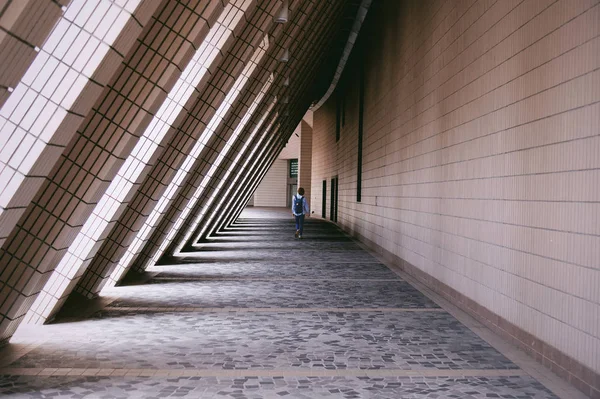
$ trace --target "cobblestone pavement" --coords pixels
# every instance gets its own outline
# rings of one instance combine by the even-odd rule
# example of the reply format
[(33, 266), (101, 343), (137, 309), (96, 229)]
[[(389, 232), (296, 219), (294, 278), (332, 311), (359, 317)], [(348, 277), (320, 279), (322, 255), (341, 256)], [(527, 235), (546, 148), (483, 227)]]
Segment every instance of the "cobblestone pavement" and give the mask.
[(28, 349), (0, 369), (0, 396), (11, 398), (159, 398), (172, 397), (209, 398), (523, 398), (555, 399), (551, 392), (439, 306), (367, 253), (330, 223), (308, 219), (303, 240), (294, 240), (292, 220), (245, 218), (224, 233), (177, 259), (174, 264), (151, 267), (151, 277), (144, 283), (113, 288), (105, 293), (115, 301), (87, 318), (63, 320), (40, 328), (34, 336), (16, 336)]
[(51, 398), (84, 398), (88, 397), (107, 398), (162, 398), (175, 397), (198, 398), (307, 398), (390, 398), (411, 399), (434, 398), (458, 398), (463, 399), (486, 398), (519, 399), (548, 399), (555, 398), (542, 385), (529, 377), (465, 377), (459, 378), (437, 377), (386, 377), (382, 378), (362, 377), (358, 378), (336, 377), (245, 377), (233, 378), (211, 377), (188, 377), (166, 378), (136, 377), (123, 378), (99, 377), (60, 377), (36, 378), (28, 376), (0, 376), (0, 392), (10, 397)]

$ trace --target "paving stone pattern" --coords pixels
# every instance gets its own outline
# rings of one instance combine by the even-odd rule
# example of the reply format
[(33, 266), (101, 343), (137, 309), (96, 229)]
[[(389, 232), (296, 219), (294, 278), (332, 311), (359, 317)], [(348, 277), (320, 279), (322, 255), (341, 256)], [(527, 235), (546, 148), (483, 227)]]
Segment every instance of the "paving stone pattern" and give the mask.
[(386, 313), (382, 312), (272, 313), (220, 313), (190, 314), (176, 313), (117, 314), (109, 311), (98, 314), (99, 320), (90, 320), (72, 325), (68, 343), (62, 343), (61, 336), (55, 336), (51, 344), (34, 350), (14, 363), (12, 367), (30, 367), (45, 368), (61, 365), (77, 368), (96, 368), (209, 369), (288, 370), (296, 368), (323, 369), (400, 369), (404, 370), (439, 369), (496, 369), (517, 368), (514, 364), (445, 312), (410, 312)]
[(120, 295), (120, 299), (114, 302), (111, 306), (167, 306), (178, 307), (183, 306), (206, 307), (254, 307), (258, 308), (271, 307), (302, 308), (315, 306), (349, 308), (357, 307), (410, 308), (429, 308), (438, 306), (405, 281), (334, 281), (330, 280), (318, 281), (255, 281), (250, 284), (246, 281), (177, 281), (175, 290), (172, 283), (154, 279), (150, 290), (148, 286), (135, 286)]
[(305, 260), (293, 261), (290, 260), (276, 263), (250, 262), (228, 262), (225, 268), (220, 262), (185, 265), (161, 266), (155, 266), (148, 269), (149, 272), (159, 272), (153, 281), (163, 281), (170, 278), (180, 278), (186, 280), (220, 278), (275, 278), (284, 278), (336, 280), (345, 279), (381, 279), (402, 280), (395, 273), (380, 263), (342, 263)]
[[(150, 269), (153, 277), (144, 283), (111, 288), (106, 294), (117, 298), (108, 307), (80, 320), (64, 320), (42, 327), (46, 341), (16, 360), (0, 373), (0, 396), (14, 398), (153, 398), (176, 397), (204, 398), (523, 398), (555, 399), (553, 394), (428, 298), (379, 262), (338, 230), (333, 224), (308, 219), (304, 240), (294, 240), (292, 220), (243, 219), (233, 228), (204, 244), (174, 264), (155, 266)], [(95, 375), (51, 375), (53, 368), (63, 368), (64, 373), (103, 370)], [(140, 372), (155, 370), (156, 375), (144, 376)], [(377, 373), (388, 373), (379, 377), (372, 377)]]
[(399, 398), (403, 399), (446, 398), (472, 399), (477, 398), (528, 399), (554, 399), (555, 397), (540, 384), (529, 377), (466, 377), (458, 378), (436, 377), (394, 377), (376, 378), (362, 377), (356, 378), (334, 377), (250, 377), (232, 378), (210, 377), (187, 377), (167, 378), (131, 377), (118, 378), (104, 377), (58, 377), (38, 378), (26, 376), (0, 376), (0, 394), (9, 397), (32, 398), (84, 398), (88, 397), (105, 398), (145, 398), (150, 399), (172, 397), (203, 398), (233, 398), (237, 399), (250, 398), (340, 398), (344, 399), (373, 398)]

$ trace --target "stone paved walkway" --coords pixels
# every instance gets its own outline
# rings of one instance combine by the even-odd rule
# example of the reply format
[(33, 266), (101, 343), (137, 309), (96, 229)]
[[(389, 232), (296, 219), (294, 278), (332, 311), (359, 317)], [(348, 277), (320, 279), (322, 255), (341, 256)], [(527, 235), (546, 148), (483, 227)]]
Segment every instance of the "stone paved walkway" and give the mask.
[(558, 398), (553, 393), (417, 289), (370, 255), (331, 224), (308, 219), (303, 240), (293, 239), (293, 220), (258, 210), (245, 214), (234, 227), (170, 265), (153, 266), (151, 278), (143, 284), (112, 288), (107, 294), (106, 306), (90, 316), (36, 328), (28, 326), (23, 334), (16, 336), (12, 345), (0, 352), (0, 396), (14, 398), (321, 398)]

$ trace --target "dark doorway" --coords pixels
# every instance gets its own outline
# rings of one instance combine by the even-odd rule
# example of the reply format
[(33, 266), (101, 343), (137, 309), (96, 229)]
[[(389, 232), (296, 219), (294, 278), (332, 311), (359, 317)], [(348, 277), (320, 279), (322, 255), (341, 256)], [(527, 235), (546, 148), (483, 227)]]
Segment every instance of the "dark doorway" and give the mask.
[(325, 180), (323, 180), (322, 185), (322, 218), (326, 218), (326, 202), (327, 190), (327, 181)]
[(338, 202), (339, 197), (338, 194), (339, 180), (337, 176), (334, 178), (335, 182), (335, 195), (334, 216), (333, 221), (337, 223), (338, 211)]
[(337, 222), (338, 192), (338, 178), (337, 176), (331, 179), (331, 187), (330, 208), (330, 220), (336, 222)]

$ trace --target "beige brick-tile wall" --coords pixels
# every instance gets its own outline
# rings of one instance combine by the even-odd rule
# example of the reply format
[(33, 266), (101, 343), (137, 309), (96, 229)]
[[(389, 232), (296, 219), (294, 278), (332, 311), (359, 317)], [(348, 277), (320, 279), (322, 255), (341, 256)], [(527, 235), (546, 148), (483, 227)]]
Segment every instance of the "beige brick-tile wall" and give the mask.
[[(32, 61), (20, 66), (10, 64), (6, 67), (15, 67), (11, 80), (21, 78), (0, 109), (0, 180), (4, 183), (0, 189), (0, 246), (5, 241), (48, 174), (56, 164), (63, 150), (76, 131), (129, 50), (158, 3), (146, 4), (149, 0), (130, 0), (118, 3), (108, 0), (73, 0), (69, 4)], [(43, 2), (35, 3), (25, 1), (10, 3), (3, 17), (18, 17), (14, 26), (19, 32), (26, 33), (26, 29), (20, 25), (33, 17), (39, 18), (41, 27), (53, 13), (49, 11), (47, 15), (31, 8), (43, 7)], [(23, 7), (22, 11), (24, 20), (13, 12), (17, 3)]]
[[(321, 214), (321, 182), (339, 174), (338, 224), (362, 239), (399, 258), (595, 372), (600, 371), (600, 79), (600, 4), (590, 0), (538, 0), (390, 1), (374, 4), (365, 29), (370, 40), (361, 58), (354, 55), (345, 74), (346, 123), (336, 144), (336, 104), (333, 98), (314, 114), (312, 200), (316, 216)], [(358, 65), (362, 62), (365, 69), (365, 99), (361, 202), (356, 202), (358, 106)]]
[[(192, 55), (195, 47), (209, 29), (206, 22), (190, 16), (196, 11), (179, 2), (162, 2), (146, 27), (131, 31), (138, 40), (128, 39), (135, 44), (125, 57), (80, 127), (69, 142), (14, 229), (12, 229), (0, 252), (0, 262), (5, 268), (0, 278), (5, 284), (0, 291), (1, 316), (0, 336), (10, 335), (67, 251), (126, 157), (130, 154), (141, 135)], [(118, 29), (112, 35), (122, 33)]]
[(69, 0), (54, 1), (48, 0), (5, 0), (0, 3), (0, 61), (0, 108), (17, 86), (25, 71), (31, 64), (49, 33), (61, 16)]
[(234, 43), (230, 50), (223, 54), (223, 59), (216, 73), (211, 74), (208, 86), (211, 89), (202, 91), (182, 124), (184, 130), (193, 138), (190, 142), (185, 159), (174, 178), (168, 184), (165, 193), (147, 218), (124, 256), (119, 259), (117, 268), (113, 274), (113, 281), (120, 278), (135, 264), (146, 266), (153, 258), (183, 211), (196, 188), (192, 175), (198, 177), (206, 166), (210, 167), (209, 159), (204, 159), (204, 155), (213, 151), (206, 144), (214, 145), (220, 141), (215, 135), (216, 128), (222, 128), (223, 119), (231, 107), (231, 99), (225, 103), (228, 94), (233, 90), (239, 93), (248, 77), (241, 76), (245, 66), (252, 58), (256, 50), (264, 39), (268, 30), (272, 28), (280, 31), (282, 27), (273, 27), (273, 16), (276, 11), (277, 2), (273, 0), (263, 3), (245, 18), (240, 29), (234, 30)]
[(273, 164), (254, 194), (254, 202), (255, 206), (280, 207), (286, 207), (291, 200), (288, 196), (287, 184), (288, 170), (288, 160), (282, 159), (277, 159)]
[[(215, 144), (209, 143), (202, 151), (203, 155), (195, 161), (190, 174), (186, 179), (183, 188), (165, 214), (169, 217), (163, 217), (161, 224), (155, 231), (133, 267), (137, 270), (141, 270), (158, 259), (162, 254), (170, 255), (184, 244), (180, 239), (189, 225), (190, 231), (195, 229), (197, 217), (202, 217), (198, 213), (206, 200), (208, 200), (218, 187), (221, 174), (226, 169), (219, 166), (210, 180), (207, 174), (212, 168), (213, 158), (217, 159), (213, 149), (226, 143), (222, 140), (223, 133), (219, 133), (214, 136)], [(310, 76), (302, 73), (305, 68), (314, 73), (314, 67), (318, 62), (307, 62), (309, 54), (323, 54), (323, 51), (311, 52), (311, 49), (318, 48), (328, 41), (331, 36), (331, 31), (335, 29), (335, 24), (323, 24), (329, 16), (335, 16), (342, 3), (305, 2), (299, 2), (292, 20), (285, 27), (284, 41), (275, 40), (280, 49), (274, 54), (279, 54), (284, 46), (289, 46), (290, 51), (293, 55), (289, 62), (279, 64), (293, 65), (295, 75), (293, 82), (301, 81), (297, 77), (302, 77), (303, 85), (297, 85), (303, 89), (294, 91), (292, 86), (286, 96), (279, 96), (278, 99), (287, 98), (289, 102), (281, 102), (282, 106), (292, 109), (296, 99), (303, 98), (306, 92), (306, 82), (310, 82)], [(281, 129), (288, 137), (291, 133), (287, 121)], [(288, 77), (288, 71), (276, 70), (275, 74)], [(284, 121), (291, 119), (283, 111), (279, 118)], [(307, 107), (307, 102), (304, 98), (301, 103), (303, 107)], [(202, 187), (203, 181), (207, 183), (208, 191)], [(328, 33), (320, 35), (321, 30)], [(310, 21), (309, 26), (303, 21)]]
[(311, 187), (312, 156), (312, 143), (313, 135), (312, 128), (306, 120), (302, 120), (300, 126), (300, 137), (301, 141), (300, 148), (298, 181), (298, 187), (303, 187), (305, 190), (305, 197), (310, 201), (312, 192)]
[[(174, 140), (170, 124), (178, 118), (180, 113), (186, 112), (186, 104), (210, 66), (209, 60), (217, 51), (212, 43), (220, 38), (224, 31), (223, 22), (226, 18), (235, 24), (243, 13), (242, 0), (237, 0), (236, 4), (230, 3), (224, 9), (223, 4), (215, 3), (210, 7), (200, 3), (198, 8), (182, 15), (172, 14), (181, 19), (189, 18), (193, 21), (187, 25), (198, 25), (197, 21), (204, 17), (211, 28), (207, 37), (197, 49), (191, 61), (186, 67), (124, 163), (70, 247), (67, 254), (63, 257), (46, 285), (27, 314), (26, 322), (42, 323), (59, 310), (68, 296), (84, 274), (98, 275), (102, 271), (107, 259), (120, 248), (113, 237), (122, 238), (127, 230), (138, 224), (127, 210), (135, 206), (143, 208), (151, 197), (157, 194), (145, 187), (140, 187), (142, 182), (155, 181), (155, 178), (166, 180), (171, 169), (164, 167), (165, 162), (157, 162), (157, 158), (163, 157), (173, 162), (178, 159), (162, 152), (163, 148)], [(204, 39), (207, 30), (203, 29), (191, 34), (188, 39), (196, 44)], [(161, 176), (155, 176), (157, 170), (162, 172)], [(87, 278), (93, 285), (97, 280)], [(138, 196), (131, 195), (137, 190)], [(156, 183), (151, 187), (156, 191)]]

